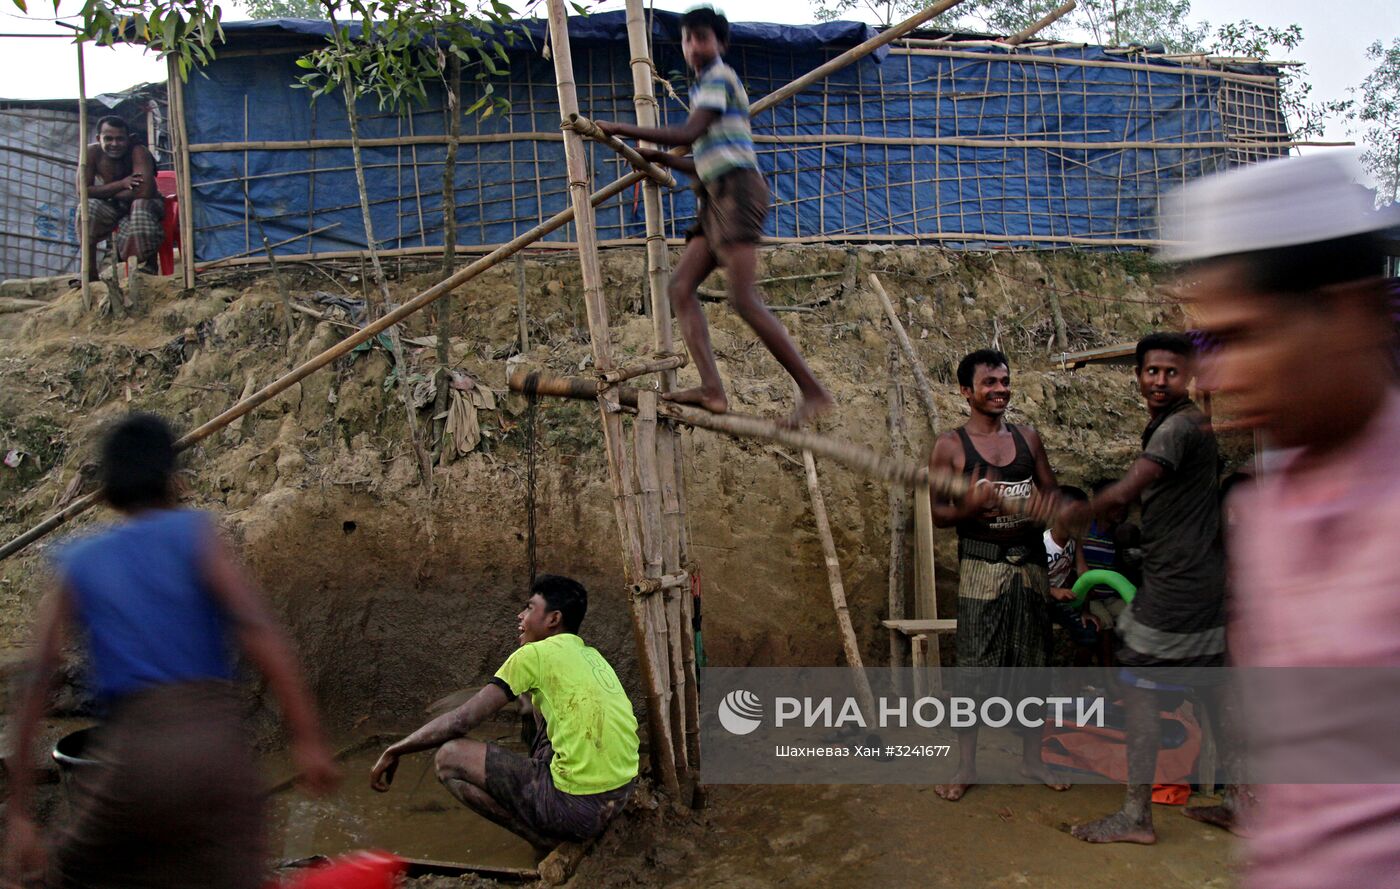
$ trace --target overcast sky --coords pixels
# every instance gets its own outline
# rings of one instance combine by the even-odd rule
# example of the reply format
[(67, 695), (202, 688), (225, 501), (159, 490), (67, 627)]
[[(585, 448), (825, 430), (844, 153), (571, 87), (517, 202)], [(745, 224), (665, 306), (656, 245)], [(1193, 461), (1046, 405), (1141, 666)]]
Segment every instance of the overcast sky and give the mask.
[[(1306, 40), (1290, 57), (1307, 63), (1316, 99), (1343, 99), (1369, 72), (1363, 50), (1372, 42), (1400, 37), (1400, 0), (1193, 0), (1195, 16), (1215, 24), (1244, 19), (1275, 26), (1300, 24)], [(57, 23), (21, 15), (10, 0), (0, 0), (0, 57), (0, 96), (11, 98), (56, 98), (77, 96), (75, 50), (66, 40), (7, 36), (11, 34), (56, 34), (64, 31)], [(151, 56), (131, 48), (89, 48), (86, 55), (87, 87), (90, 94), (123, 89), (136, 83), (165, 80), (165, 67)], [(762, 8), (769, 22), (808, 23), (814, 21), (809, 0), (764, 0)], [(1325, 137), (1331, 141), (1349, 138), (1345, 123), (1333, 122)], [(658, 8), (681, 10), (694, 4), (695, 0), (654, 0)], [(62, 0), (61, 14), (80, 8), (78, 0)], [(716, 0), (719, 7), (750, 8), (746, 2)], [(621, 9), (623, 0), (608, 0), (597, 8), (601, 10)], [(241, 18), (237, 4), (229, 4), (226, 20)], [(44, 10), (48, 4), (31, 0), (31, 10)]]

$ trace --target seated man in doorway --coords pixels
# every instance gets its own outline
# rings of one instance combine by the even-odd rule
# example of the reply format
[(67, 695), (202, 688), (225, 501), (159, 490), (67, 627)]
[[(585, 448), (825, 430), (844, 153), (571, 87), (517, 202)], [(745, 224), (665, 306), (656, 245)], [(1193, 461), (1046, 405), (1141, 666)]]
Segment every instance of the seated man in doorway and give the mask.
[(156, 188), (154, 159), (147, 147), (133, 142), (129, 124), (119, 116), (105, 116), (98, 122), (97, 141), (87, 147), (87, 180), (89, 215), (88, 280), (98, 280), (95, 244), (110, 235), (118, 259), (137, 257), (144, 272), (154, 273), (156, 256), (163, 240), (164, 199)]
[[(595, 648), (587, 646), (577, 633), (587, 610), (587, 592), (581, 584), (564, 576), (542, 575), (533, 582), (530, 599), (518, 616), (520, 646), (505, 662), (491, 681), (462, 706), (437, 718), (385, 750), (371, 771), (371, 787), (386, 792), (403, 755), (434, 749), (437, 776), (452, 795), (473, 810), (546, 851), (562, 841), (582, 842), (598, 836), (630, 797), (638, 771), (638, 726), (629, 700), (612, 667)], [(465, 735), (512, 700), (529, 694), (538, 726), (529, 758), (492, 744), (469, 739)]]

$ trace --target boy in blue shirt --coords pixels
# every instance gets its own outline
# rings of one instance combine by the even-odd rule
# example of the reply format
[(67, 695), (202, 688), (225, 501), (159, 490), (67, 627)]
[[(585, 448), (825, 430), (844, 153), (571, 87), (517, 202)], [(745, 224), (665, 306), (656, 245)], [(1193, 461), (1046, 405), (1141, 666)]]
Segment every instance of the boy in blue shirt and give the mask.
[(690, 159), (651, 149), (640, 149), (644, 158), (697, 178), (698, 220), (687, 233), (687, 246), (671, 275), (669, 296), (684, 338), (701, 379), (701, 386), (662, 394), (667, 400), (698, 405), (714, 413), (726, 412), (728, 404), (713, 352), (706, 323), (696, 289), (714, 269), (722, 265), (727, 271), (730, 303), (798, 384), (800, 403), (784, 424), (796, 428), (832, 406), (832, 397), (815, 377), (784, 326), (766, 306), (756, 286), (757, 249), (772, 197), (759, 171), (751, 134), (748, 97), (734, 70), (721, 60), (729, 38), (729, 21), (710, 6), (698, 6), (686, 12), (681, 19), (683, 55), (695, 74), (690, 117), (679, 127), (646, 128), (617, 122), (596, 122), (606, 134), (664, 145), (694, 147)]

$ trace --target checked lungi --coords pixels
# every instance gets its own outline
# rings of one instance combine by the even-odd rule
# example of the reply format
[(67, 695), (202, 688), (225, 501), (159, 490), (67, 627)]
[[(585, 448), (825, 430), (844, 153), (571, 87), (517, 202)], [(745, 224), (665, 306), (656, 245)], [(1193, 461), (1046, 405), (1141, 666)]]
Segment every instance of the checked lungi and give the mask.
[(89, 232), (94, 243), (111, 235), (120, 260), (136, 257), (143, 263), (155, 257), (164, 239), (163, 219), (165, 214), (164, 199), (159, 196), (151, 199), (139, 199), (129, 202), (112, 199), (89, 199)]

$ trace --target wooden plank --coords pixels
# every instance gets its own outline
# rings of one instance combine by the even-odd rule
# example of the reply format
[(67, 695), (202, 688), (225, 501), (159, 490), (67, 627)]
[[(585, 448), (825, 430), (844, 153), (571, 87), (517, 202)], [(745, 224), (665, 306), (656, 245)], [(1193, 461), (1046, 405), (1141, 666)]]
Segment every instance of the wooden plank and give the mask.
[(957, 625), (956, 619), (894, 619), (882, 621), (883, 625), (888, 628), (909, 635), (913, 635), (925, 633), (934, 634), (955, 632)]

